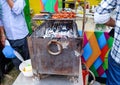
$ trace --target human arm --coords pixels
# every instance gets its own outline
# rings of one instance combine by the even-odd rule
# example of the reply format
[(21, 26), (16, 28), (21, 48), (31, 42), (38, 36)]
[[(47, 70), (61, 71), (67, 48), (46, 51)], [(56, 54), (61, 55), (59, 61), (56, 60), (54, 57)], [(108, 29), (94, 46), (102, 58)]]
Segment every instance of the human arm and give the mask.
[(22, 13), (25, 6), (25, 0), (17, 0), (15, 1), (11, 0), (7, 0), (7, 2), (11, 9), (14, 14), (18, 15)]
[(0, 21), (0, 41), (3, 46), (5, 45), (6, 35), (5, 34), (3, 25), (1, 19)]
[(99, 24), (104, 24), (108, 26), (114, 27), (115, 25), (115, 21), (112, 17), (111, 18), (109, 14), (99, 15), (101, 14), (95, 13), (94, 16), (94, 21)]
[(113, 27), (115, 26), (115, 20), (111, 18), (110, 17), (109, 21), (106, 22), (105, 25)]
[(9, 3), (10, 8), (13, 8), (14, 3), (13, 0), (7, 0), (8, 5)]
[(111, 14), (115, 8), (117, 4), (115, 3), (117, 3), (116, 0), (105, 0), (107, 1), (103, 0), (102, 1), (98, 7), (97, 7), (95, 12), (94, 15), (94, 21), (99, 24), (104, 24), (108, 26), (114, 27), (115, 25), (115, 21), (111, 16)]
[(5, 27), (1, 26), (0, 27), (0, 35), (1, 33), (0, 37), (0, 41), (3, 46), (5, 46), (6, 34), (5, 36), (4, 29), (3, 28)]

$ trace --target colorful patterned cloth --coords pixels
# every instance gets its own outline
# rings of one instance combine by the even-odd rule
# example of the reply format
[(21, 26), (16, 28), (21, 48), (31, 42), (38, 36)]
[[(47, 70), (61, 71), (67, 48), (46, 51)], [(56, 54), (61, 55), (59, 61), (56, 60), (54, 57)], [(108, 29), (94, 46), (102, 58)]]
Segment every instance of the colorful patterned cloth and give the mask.
[(58, 12), (58, 0), (41, 0), (39, 1), (43, 3), (41, 5), (44, 11), (54, 13), (54, 12)]
[(84, 49), (83, 47), (84, 52), (82, 56), (82, 60), (86, 63), (87, 67), (89, 67), (91, 71), (95, 74), (96, 77), (102, 77), (106, 78), (106, 74), (108, 67), (108, 53), (112, 46), (113, 40), (113, 38), (109, 36), (109, 34), (107, 32), (95, 31), (94, 32), (90, 31), (85, 31), (84, 36)]

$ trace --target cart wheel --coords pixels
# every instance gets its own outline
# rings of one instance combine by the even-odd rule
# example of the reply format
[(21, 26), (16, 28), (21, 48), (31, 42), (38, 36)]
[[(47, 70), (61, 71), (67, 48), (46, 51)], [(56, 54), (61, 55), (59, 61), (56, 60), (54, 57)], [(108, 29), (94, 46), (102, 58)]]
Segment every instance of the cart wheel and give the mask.
[[(62, 51), (62, 45), (59, 41), (55, 40), (52, 40), (48, 42), (47, 46), (47, 50), (49, 54), (54, 55), (59, 55)], [(56, 52), (51, 49), (53, 47), (50, 45), (57, 46), (57, 51)]]

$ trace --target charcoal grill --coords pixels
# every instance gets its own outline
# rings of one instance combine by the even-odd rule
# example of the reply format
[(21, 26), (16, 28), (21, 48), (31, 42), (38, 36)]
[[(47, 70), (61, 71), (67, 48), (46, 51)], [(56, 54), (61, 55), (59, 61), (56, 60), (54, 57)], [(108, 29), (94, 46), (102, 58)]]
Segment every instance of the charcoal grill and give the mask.
[[(43, 23), (41, 25), (37, 26), (35, 31), (28, 37), (28, 44), (31, 60), (32, 61), (33, 73), (34, 75), (40, 77), (40, 75), (48, 74), (49, 75), (63, 75), (74, 76), (78, 76), (79, 84), (82, 85), (83, 85), (82, 71), (81, 62), (82, 49), (84, 30), (85, 16), (84, 14), (83, 19), (82, 36), (79, 35), (76, 23), (75, 20), (77, 19), (45, 19)], [(38, 16), (33, 17), (33, 21), (40, 20), (39, 16)], [(61, 34), (61, 30), (56, 30), (59, 29), (60, 29), (63, 28), (65, 29), (62, 29), (62, 33)], [(52, 31), (50, 31), (51, 29), (52, 27)], [(65, 27), (65, 28), (63, 27), (64, 25)], [(62, 28), (61, 26), (62, 24)], [(57, 29), (55, 29), (56, 27)], [(43, 18), (42, 19), (43, 21)], [(71, 30), (73, 31), (70, 31)]]
[[(33, 72), (35, 75), (42, 74), (47, 74), (64, 75), (78, 75), (79, 73), (79, 59), (81, 54), (82, 48), (83, 37), (81, 36), (79, 36), (76, 23), (75, 24), (74, 20), (49, 20), (47, 21), (46, 21), (37, 28), (28, 39), (29, 48), (30, 52), (30, 55), (32, 63), (33, 68)], [(71, 33), (72, 31), (71, 35), (67, 35), (63, 32), (61, 33), (60, 31), (62, 30), (59, 30), (60, 33), (56, 32), (59, 34), (53, 35), (53, 34), (51, 35), (45, 34), (47, 29), (49, 29), (50, 26), (54, 31), (53, 26), (50, 25), (52, 25), (56, 26), (57, 29), (61, 29), (63, 27), (59, 28), (59, 25), (65, 25), (67, 29), (68, 30), (72, 30)], [(61, 31), (65, 31), (65, 28), (64, 30)], [(45, 37), (46, 36), (48, 37)]]

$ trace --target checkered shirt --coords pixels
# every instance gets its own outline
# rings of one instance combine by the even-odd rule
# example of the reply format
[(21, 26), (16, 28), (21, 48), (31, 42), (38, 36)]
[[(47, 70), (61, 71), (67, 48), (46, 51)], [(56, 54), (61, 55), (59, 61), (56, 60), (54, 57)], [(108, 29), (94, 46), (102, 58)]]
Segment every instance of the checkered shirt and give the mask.
[[(116, 23), (114, 29), (115, 29), (114, 40), (113, 45), (111, 51), (112, 58), (118, 63), (120, 64), (120, 0), (102, 0), (100, 4), (98, 4), (100, 5), (96, 7), (96, 9), (95, 13), (97, 13), (102, 16), (96, 16), (96, 18), (106, 19), (103, 21), (108, 21), (110, 18), (110, 14), (114, 11), (112, 10), (116, 10), (116, 14), (115, 12), (116, 16), (115, 14), (116, 18), (115, 19)], [(109, 19), (108, 17), (109, 14)]]

